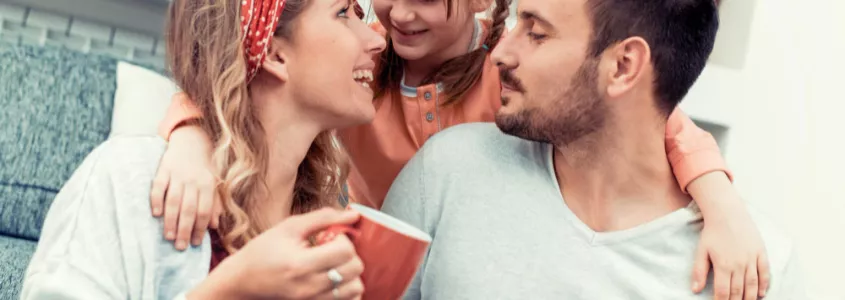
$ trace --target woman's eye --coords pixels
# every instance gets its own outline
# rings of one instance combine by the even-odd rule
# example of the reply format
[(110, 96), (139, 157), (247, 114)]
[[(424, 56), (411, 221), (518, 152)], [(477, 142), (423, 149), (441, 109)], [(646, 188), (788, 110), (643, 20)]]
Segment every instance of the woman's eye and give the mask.
[(346, 6), (338, 12), (337, 16), (341, 18), (348, 18), (349, 16), (347, 14), (350, 8), (349, 6)]

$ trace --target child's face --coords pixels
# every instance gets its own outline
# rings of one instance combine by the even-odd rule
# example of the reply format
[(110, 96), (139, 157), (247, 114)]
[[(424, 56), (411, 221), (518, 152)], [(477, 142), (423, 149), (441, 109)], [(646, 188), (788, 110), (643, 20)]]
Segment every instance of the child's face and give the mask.
[[(454, 56), (460, 55), (466, 52), (467, 45), (455, 45), (462, 36), (472, 35), (474, 12), (470, 4), (473, 0), (373, 0), (373, 8), (379, 20), (390, 36), (396, 53), (405, 60), (418, 60), (428, 58), (436, 58), (448, 52), (458, 51)], [(447, 15), (447, 6), (452, 5), (451, 16)]]

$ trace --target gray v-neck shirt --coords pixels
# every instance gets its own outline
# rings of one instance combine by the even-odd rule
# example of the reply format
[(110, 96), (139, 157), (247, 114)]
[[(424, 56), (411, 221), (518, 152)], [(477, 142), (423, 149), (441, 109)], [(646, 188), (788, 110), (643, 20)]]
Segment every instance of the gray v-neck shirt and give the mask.
[[(712, 299), (712, 275), (704, 292), (695, 296), (691, 291), (691, 277), (694, 255), (703, 223), (702, 217), (694, 204), (637, 227), (616, 232), (594, 232), (567, 207), (561, 195), (552, 164), (552, 147), (547, 144), (528, 141), (503, 134), (493, 123), (475, 123), (456, 126), (433, 136), (404, 168), (389, 191), (382, 210), (414, 225), (432, 235), (433, 241), (406, 295), (405, 299)], [(772, 286), (766, 299), (803, 299), (790, 241), (759, 215), (752, 212), (767, 248), (771, 266)]]

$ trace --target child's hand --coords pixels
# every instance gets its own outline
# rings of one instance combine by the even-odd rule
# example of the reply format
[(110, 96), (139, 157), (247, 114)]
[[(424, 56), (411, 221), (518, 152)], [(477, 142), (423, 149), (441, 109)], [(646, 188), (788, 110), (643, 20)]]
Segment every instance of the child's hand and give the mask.
[(747, 299), (755, 300), (764, 296), (769, 284), (769, 266), (765, 247), (757, 230), (747, 213), (734, 213), (734, 217), (719, 221), (706, 221), (702, 231), (700, 243), (697, 250), (693, 274), (694, 280), (693, 290), (700, 293), (706, 282), (711, 262), (714, 274), (714, 299), (734, 300)]
[(216, 195), (216, 181), (211, 160), (212, 144), (198, 126), (182, 126), (174, 131), (167, 149), (161, 160), (151, 191), (151, 205), (153, 216), (158, 217), (164, 216), (164, 230), (166, 240), (175, 241), (175, 247), (180, 250), (186, 249), (189, 243), (199, 246), (208, 227), (217, 228), (222, 208)]
[(714, 299), (724, 300), (755, 299), (765, 296), (770, 281), (769, 262), (762, 238), (748, 212), (745, 204), (722, 172), (714, 172), (697, 179), (689, 187), (690, 194), (698, 194), (696, 201), (701, 206), (707, 206), (707, 213), (703, 207), (704, 225), (695, 258), (693, 273), (693, 292), (700, 293), (706, 284), (708, 274), (712, 262)]

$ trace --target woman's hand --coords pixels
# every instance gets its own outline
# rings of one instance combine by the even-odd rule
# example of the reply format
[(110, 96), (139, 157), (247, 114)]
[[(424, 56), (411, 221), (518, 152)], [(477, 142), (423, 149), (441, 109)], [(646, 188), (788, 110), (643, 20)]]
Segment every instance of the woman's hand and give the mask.
[(696, 255), (693, 271), (693, 292), (700, 293), (705, 286), (708, 274), (712, 263), (714, 283), (713, 288), (715, 299), (757, 299), (764, 296), (769, 286), (769, 264), (764, 243), (743, 202), (723, 172), (711, 172), (690, 183), (688, 190), (702, 210), (704, 225)]
[(164, 230), (166, 239), (175, 242), (175, 247), (180, 250), (186, 249), (189, 242), (199, 246), (208, 227), (217, 228), (222, 208), (215, 191), (217, 181), (214, 175), (214, 171), (211, 161), (212, 143), (202, 130), (197, 126), (181, 126), (174, 131), (167, 149), (161, 160), (151, 191), (150, 199), (153, 216), (158, 217), (164, 216)]
[[(327, 208), (311, 213), (290, 217), (252, 240), (244, 248), (225, 260), (193, 291), (188, 295), (188, 299), (320, 299), (360, 299), (364, 289), (360, 276), (364, 266), (356, 254), (352, 244), (345, 236), (340, 236), (322, 245), (311, 247), (307, 237), (334, 224), (351, 224), (357, 221), (359, 217), (358, 213), (351, 210), (342, 211)], [(342, 282), (335, 288), (327, 273), (334, 268), (342, 277)]]

